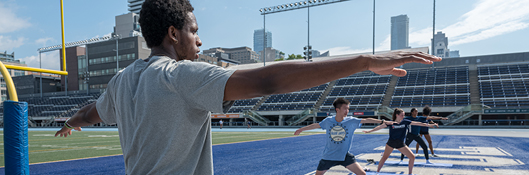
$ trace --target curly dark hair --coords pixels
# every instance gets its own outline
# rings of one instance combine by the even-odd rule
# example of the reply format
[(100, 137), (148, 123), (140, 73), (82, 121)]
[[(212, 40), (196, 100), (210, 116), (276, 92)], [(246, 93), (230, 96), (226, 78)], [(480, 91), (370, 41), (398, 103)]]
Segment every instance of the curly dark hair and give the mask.
[(181, 30), (187, 21), (188, 12), (193, 12), (194, 8), (193, 8), (188, 0), (146, 0), (143, 4), (140, 13), (140, 17), (139, 21), (141, 28), (143, 36), (145, 39), (148, 47), (150, 48), (161, 45), (164, 38), (167, 34), (167, 30), (170, 26), (174, 26), (176, 29)]
[(431, 113), (431, 108), (429, 106), (425, 106), (423, 109), (423, 115), (425, 115), (429, 116)]

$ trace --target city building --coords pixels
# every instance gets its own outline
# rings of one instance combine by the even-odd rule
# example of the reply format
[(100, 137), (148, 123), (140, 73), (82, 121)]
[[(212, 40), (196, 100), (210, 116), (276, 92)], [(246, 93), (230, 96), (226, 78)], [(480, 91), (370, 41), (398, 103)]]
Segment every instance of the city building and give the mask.
[(443, 58), (445, 58), (449, 57), (448, 40), (444, 33), (440, 32), (437, 32), (434, 36), (433, 41), (432, 41), (434, 44), (434, 48), (432, 49), (433, 55)]
[[(18, 95), (33, 94), (35, 94), (40, 93), (41, 77), (38, 73), (34, 73), (29, 75), (13, 77), (13, 81)], [(59, 76), (46, 74), (42, 74), (42, 91), (43, 93), (52, 92), (57, 92), (61, 91), (61, 79)]]
[[(281, 55), (281, 51), (275, 49), (270, 47), (267, 47), (265, 51), (266, 53), (266, 62), (270, 62), (284, 57), (284, 55)], [(259, 51), (259, 54), (260, 56), (263, 55), (263, 51)], [(260, 60), (262, 61), (263, 59), (261, 58)]]
[(405, 15), (398, 15), (400, 16), (395, 16), (391, 17), (391, 50), (396, 50), (410, 48), (408, 45), (409, 43), (409, 18)]
[(322, 56), (321, 55), (319, 51), (317, 50), (311, 50), (311, 54), (313, 58), (318, 57)]
[[(61, 91), (66, 91), (64, 90), (72, 91), (79, 90), (83, 90), (85, 89), (80, 89), (80, 85), (81, 87), (83, 86), (79, 84), (79, 73), (84, 73), (83, 69), (78, 69), (78, 65), (83, 63), (79, 61), (80, 57), (84, 58), (86, 54), (86, 48), (77, 46), (75, 47), (70, 47), (66, 48), (66, 71), (68, 72), (68, 76), (61, 76)], [(63, 67), (62, 56), (62, 54), (58, 54), (60, 55), (60, 64), (61, 68)], [(62, 53), (62, 49), (60, 49), (58, 53)]]
[(327, 57), (331, 56), (330, 53), (330, 51), (327, 51), (319, 55), (321, 57)]
[(229, 55), (229, 59), (237, 61), (241, 64), (256, 63), (261, 62), (260, 60), (260, 56), (254, 51), (251, 48), (247, 47), (228, 48), (224, 48), (219, 47), (215, 48), (211, 48), (203, 51), (203, 55), (207, 55), (219, 53), (224, 53)]
[(217, 53), (213, 54), (205, 55), (203, 54), (199, 54), (199, 58), (193, 61), (202, 62), (204, 62), (219, 66), (226, 68), (233, 65), (237, 65), (240, 63), (237, 61), (229, 59), (229, 57), (227, 54), (223, 53)]
[(115, 25), (113, 34), (115, 35), (119, 35), (119, 37), (123, 38), (141, 35), (141, 31), (140, 26), (138, 21), (140, 16), (136, 13), (128, 13), (121, 15), (115, 16)]
[(129, 11), (133, 13), (139, 14), (143, 3), (146, 0), (128, 0), (128, 8), (129, 6), (128, 11)]
[[(0, 60), (3, 64), (8, 65), (23, 66), (27, 66), (25, 63), (15, 59), (15, 54), (14, 52), (10, 54), (6, 51), (2, 53), (0, 53)], [(6, 83), (3, 77), (4, 76), (0, 74), (0, 102), (6, 101), (8, 97), (7, 94), (7, 90)], [(8, 73), (9, 72), (11, 77), (23, 76), (27, 74), (27, 72), (25, 71), (18, 70), (8, 69)]]
[[(116, 40), (105, 41), (86, 45), (87, 53), (86, 57), (75, 57), (81, 62), (88, 62), (86, 67), (81, 64), (74, 64), (76, 68), (78, 67), (85, 72), (88, 72), (88, 81), (83, 81), (84, 84), (89, 84), (88, 89), (102, 89), (106, 88), (107, 84), (110, 80), (118, 71), (126, 67), (138, 59), (146, 59), (150, 54), (150, 50), (147, 46), (143, 37), (139, 36), (135, 36), (133, 37), (123, 38)], [(115, 55), (119, 54), (119, 62)], [(118, 52), (116, 52), (116, 44), (118, 47)], [(76, 71), (75, 75), (79, 75)], [(79, 83), (82, 81), (78, 81), (75, 83)], [(118, 63), (119, 65), (119, 70), (118, 69)]]
[[(254, 30), (254, 39), (253, 37), (254, 44), (254, 48), (253, 48), (255, 52), (260, 53), (265, 47), (263, 47), (264, 42), (263, 41), (263, 30), (265, 29), (256, 29), (258, 30)], [(265, 40), (266, 42), (266, 48), (271, 48), (272, 46), (272, 33), (268, 31), (267, 30)]]
[(449, 57), (454, 58), (460, 57), (459, 52), (459, 50), (455, 50), (453, 51), (449, 51)]

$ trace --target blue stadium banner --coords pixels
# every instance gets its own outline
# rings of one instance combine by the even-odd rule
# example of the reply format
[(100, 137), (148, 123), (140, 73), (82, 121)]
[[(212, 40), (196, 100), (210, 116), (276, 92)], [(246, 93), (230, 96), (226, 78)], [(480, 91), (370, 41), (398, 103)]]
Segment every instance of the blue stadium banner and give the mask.
[(28, 140), (28, 104), (25, 102), (18, 102), (9, 100), (4, 102), (4, 146), (4, 150), (5, 170), (5, 174), (29, 174), (29, 163)]
[(319, 117), (325, 117), (329, 116), (330, 113), (328, 112), (318, 112), (316, 116)]
[(529, 113), (529, 109), (486, 109), (485, 108), (484, 113)]

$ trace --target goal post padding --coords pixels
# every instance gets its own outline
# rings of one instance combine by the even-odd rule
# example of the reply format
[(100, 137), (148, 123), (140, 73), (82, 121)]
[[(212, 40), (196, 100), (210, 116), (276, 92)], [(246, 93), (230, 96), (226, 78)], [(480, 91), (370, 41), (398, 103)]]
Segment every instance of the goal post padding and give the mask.
[(8, 100), (3, 102), (4, 108), (4, 146), (5, 174), (24, 174), (29, 175), (29, 162), (28, 139), (28, 103), (24, 102), (20, 102)]

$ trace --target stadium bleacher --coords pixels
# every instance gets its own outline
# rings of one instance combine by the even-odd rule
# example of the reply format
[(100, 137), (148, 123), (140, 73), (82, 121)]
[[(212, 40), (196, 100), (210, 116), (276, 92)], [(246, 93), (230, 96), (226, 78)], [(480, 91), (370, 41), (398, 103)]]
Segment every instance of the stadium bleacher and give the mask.
[(529, 107), (529, 89), (527, 88), (529, 84), (529, 64), (525, 63), (519, 63), (521, 64), (497, 65), (482, 65), (478, 66), (478, 73), (481, 102), (488, 106), (498, 108), (512, 108)]
[(350, 107), (350, 111), (371, 111), (375, 109), (382, 104), (383, 99), (387, 89), (391, 76), (389, 75), (377, 75), (370, 71), (365, 71), (343, 78), (339, 79), (333, 87), (320, 108), (320, 111), (325, 112), (334, 112), (334, 107), (331, 105), (336, 98), (343, 97), (351, 102)]
[(83, 106), (87, 104), (97, 100), (101, 93), (92, 93), (88, 95), (84, 94), (74, 94), (66, 96), (61, 96), (41, 97), (23, 97), (19, 98), (20, 101), (24, 101), (28, 103), (28, 116), (32, 118), (37, 117), (45, 117), (49, 116), (58, 117), (70, 117), (76, 112)]
[(459, 106), (466, 106), (470, 104), (469, 79), (469, 70), (468, 66), (461, 66), (457, 67), (432, 68), (424, 69), (407, 70), (408, 74), (403, 77), (399, 77), (390, 105), (392, 107), (415, 107), (428, 105), (434, 107)]
[(270, 95), (263, 104), (259, 107), (258, 111), (275, 111), (296, 110), (303, 110), (309, 108), (313, 108), (318, 100), (322, 95), (323, 91), (328, 87), (328, 83), (317, 86), (292, 93), (282, 94)]

